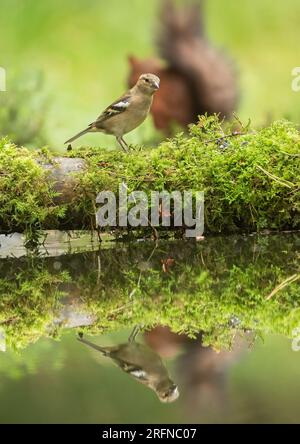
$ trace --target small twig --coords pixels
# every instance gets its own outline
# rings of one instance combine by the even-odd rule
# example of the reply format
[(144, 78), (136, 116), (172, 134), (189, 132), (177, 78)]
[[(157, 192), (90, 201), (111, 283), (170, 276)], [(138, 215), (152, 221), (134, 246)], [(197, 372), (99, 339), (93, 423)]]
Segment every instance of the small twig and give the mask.
[(131, 301), (127, 303), (110, 311), (108, 314), (108, 316), (110, 316), (123, 310), (126, 308), (130, 307), (132, 305), (133, 301)]
[(300, 274), (296, 274), (288, 278), (276, 287), (275, 288), (268, 296), (266, 299), (266, 300), (270, 300), (274, 295), (283, 289), (287, 286), (296, 281), (300, 279)]
[(206, 266), (203, 256), (202, 251), (200, 251), (200, 255), (202, 264), (206, 267)]
[(297, 188), (295, 188), (291, 191), (287, 193), (287, 195), (291, 195), (291, 194), (295, 193), (300, 190), (300, 189), (299, 185)]
[(239, 117), (235, 112), (233, 112), (233, 116), (235, 120), (239, 123), (245, 134), (246, 133), (247, 133), (250, 127), (251, 123), (251, 119), (249, 119), (246, 128), (245, 126)]
[(238, 137), (248, 135), (248, 134), (237, 132), (239, 133), (233, 133), (225, 136), (217, 137), (219, 138), (211, 139), (203, 142), (206, 144), (210, 143), (217, 142), (228, 139), (229, 138)]
[(148, 216), (147, 218), (153, 232), (153, 237), (154, 241), (158, 241), (159, 237), (158, 232), (154, 226)]
[(19, 320), (19, 316), (16, 316), (12, 317), (6, 320), (0, 322), (0, 325), (4, 325), (12, 323), (18, 320)]
[(98, 264), (97, 269), (97, 283), (99, 286), (101, 275), (101, 259), (99, 254), (97, 254), (97, 262), (98, 262), (97, 266)]
[(256, 165), (256, 167), (273, 180), (281, 184), (281, 185), (291, 189), (291, 188), (297, 186), (291, 182), (285, 180), (278, 177), (271, 173), (270, 173), (260, 166), (258, 165)]
[(154, 182), (155, 180), (155, 178), (147, 176), (134, 176), (129, 177), (124, 176), (120, 176), (118, 172), (111, 171), (109, 170), (104, 169), (100, 172), (106, 173), (110, 175), (118, 178), (123, 180), (127, 180), (129, 179), (133, 181), (148, 182)]
[(288, 153), (284, 151), (279, 151), (282, 153), (289, 156), (294, 157), (300, 157), (300, 153), (298, 154), (296, 154)]

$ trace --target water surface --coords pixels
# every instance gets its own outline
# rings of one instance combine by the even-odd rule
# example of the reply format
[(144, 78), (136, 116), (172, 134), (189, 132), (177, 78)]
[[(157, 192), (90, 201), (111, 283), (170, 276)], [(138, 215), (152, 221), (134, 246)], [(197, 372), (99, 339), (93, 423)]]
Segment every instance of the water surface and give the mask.
[[(138, 423), (275, 422), (299, 422), (300, 354), (296, 350), (298, 345), (296, 328), (300, 326), (299, 297), (299, 233), (264, 236), (240, 236), (209, 238), (197, 243), (184, 241), (138, 242), (131, 244), (106, 244), (99, 248), (85, 238), (83, 242), (52, 237), (48, 247), (32, 254), (18, 247), (9, 248), (8, 242), (3, 242), (0, 263), (0, 362), (0, 422)], [(77, 340), (78, 333), (84, 333), (84, 338), (102, 347), (125, 345), (135, 324), (141, 327), (135, 341), (141, 345), (142, 357), (127, 355), (125, 364), (85, 345)], [(178, 386), (180, 397), (172, 403), (162, 403), (158, 397), (165, 388), (156, 390), (159, 376), (153, 374), (153, 362), (162, 367), (157, 370), (173, 384)]]

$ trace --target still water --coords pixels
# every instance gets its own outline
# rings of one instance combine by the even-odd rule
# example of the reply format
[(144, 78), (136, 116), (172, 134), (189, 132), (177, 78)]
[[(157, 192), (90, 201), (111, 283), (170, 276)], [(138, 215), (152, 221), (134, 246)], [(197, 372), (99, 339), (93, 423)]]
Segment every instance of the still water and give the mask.
[(18, 237), (0, 238), (0, 422), (45, 423), (219, 423), (300, 422), (300, 331), (299, 260), (300, 234), (237, 236), (209, 238), (197, 243), (182, 241), (138, 242), (127, 244), (103, 242), (99, 248), (87, 238), (73, 233), (71, 237), (52, 233), (40, 250), (33, 253), (23, 251)]

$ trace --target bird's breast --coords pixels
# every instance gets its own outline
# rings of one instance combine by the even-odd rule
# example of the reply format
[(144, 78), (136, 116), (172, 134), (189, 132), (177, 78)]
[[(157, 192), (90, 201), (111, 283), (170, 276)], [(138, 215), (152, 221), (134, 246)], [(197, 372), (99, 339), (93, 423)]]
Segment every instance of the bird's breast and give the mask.
[(150, 110), (152, 102), (152, 96), (148, 97), (137, 97), (133, 100), (125, 111), (117, 115), (112, 117), (103, 123), (102, 126), (103, 131), (109, 134), (113, 134), (117, 137), (122, 136), (138, 127), (146, 118)]
[(126, 123), (124, 126), (124, 134), (129, 132), (131, 131), (140, 125), (146, 118), (150, 110), (150, 109), (152, 102), (152, 97), (147, 98), (137, 99), (132, 103), (128, 110), (128, 114), (127, 116)]

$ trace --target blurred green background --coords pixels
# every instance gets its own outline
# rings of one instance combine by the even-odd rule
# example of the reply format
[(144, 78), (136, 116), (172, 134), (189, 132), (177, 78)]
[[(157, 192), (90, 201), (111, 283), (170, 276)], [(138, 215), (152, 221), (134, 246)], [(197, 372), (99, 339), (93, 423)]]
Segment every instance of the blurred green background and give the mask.
[[(26, 349), (19, 357), (11, 352), (1, 354), (0, 367), (0, 423), (127, 423), (282, 423), (300, 423), (300, 406), (299, 393), (300, 387), (299, 372), (300, 354), (291, 350), (291, 341), (277, 337), (266, 338), (265, 342), (258, 341), (253, 350), (245, 350), (239, 358), (232, 362), (228, 370), (227, 394), (223, 407), (219, 409), (213, 404), (193, 400), (196, 387), (189, 394), (180, 387), (182, 396), (173, 404), (161, 404), (154, 393), (122, 372), (106, 358), (102, 358), (94, 351), (77, 342), (73, 334), (67, 334), (60, 343), (44, 339)], [(93, 338), (93, 342), (101, 344), (114, 344), (127, 339), (129, 331), (103, 337)], [(176, 381), (180, 380), (177, 363), (178, 358), (166, 361), (170, 372)]]
[[(133, 54), (142, 58), (155, 54), (154, 42), (159, 0), (149, 2), (138, 0), (44, 0), (40, 2), (33, 0), (0, 0), (0, 65), (7, 70), (8, 92), (0, 94), (0, 109), (21, 84), (27, 85), (32, 73), (41, 72), (44, 76), (44, 91), (48, 101), (48, 112), (43, 137), (37, 138), (37, 143), (48, 142), (57, 150), (61, 150), (66, 139), (95, 119), (102, 109), (125, 90), (128, 71), (127, 55)], [(300, 121), (299, 95), (291, 90), (291, 70), (300, 64), (299, 53), (299, 28), (300, 4), (298, 0), (243, 0), (242, 4), (234, 0), (208, 0), (205, 5), (205, 22), (210, 39), (218, 46), (225, 49), (236, 62), (240, 78), (241, 98), (239, 113), (244, 120), (250, 117), (257, 126), (274, 118), (287, 117), (296, 122)], [(144, 142), (153, 138), (153, 128), (150, 118), (147, 122), (127, 137), (129, 142)], [(16, 110), (12, 112), (30, 113), (36, 125), (40, 125), (39, 104), (33, 103), (26, 108), (26, 90), (22, 97), (23, 111)], [(87, 136), (80, 142), (116, 146), (113, 139), (99, 134)], [(44, 101), (40, 108), (44, 113)]]

